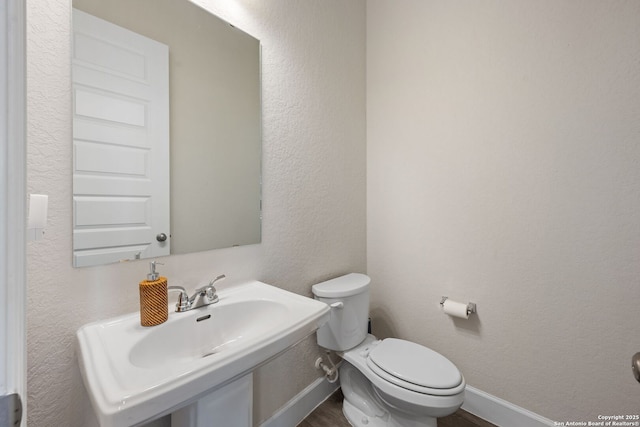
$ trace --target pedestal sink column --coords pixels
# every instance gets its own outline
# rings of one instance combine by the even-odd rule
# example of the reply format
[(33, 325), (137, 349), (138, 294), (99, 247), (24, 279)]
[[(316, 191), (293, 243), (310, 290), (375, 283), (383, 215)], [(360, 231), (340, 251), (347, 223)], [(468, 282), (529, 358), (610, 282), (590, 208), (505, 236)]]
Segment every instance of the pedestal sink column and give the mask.
[(226, 427), (230, 426), (239, 427), (252, 427), (252, 405), (253, 389), (252, 372), (214, 391), (191, 404), (173, 413), (171, 417), (171, 427), (210, 427), (215, 426)]

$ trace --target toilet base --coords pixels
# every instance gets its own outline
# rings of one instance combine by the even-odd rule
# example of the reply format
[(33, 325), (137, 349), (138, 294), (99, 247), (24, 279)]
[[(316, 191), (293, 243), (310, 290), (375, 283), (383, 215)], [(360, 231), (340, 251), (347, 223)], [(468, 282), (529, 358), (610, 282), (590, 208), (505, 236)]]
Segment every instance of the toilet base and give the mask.
[(340, 371), (341, 385), (344, 397), (343, 404), (343, 413), (351, 425), (355, 427), (437, 427), (437, 419), (433, 417), (410, 415), (397, 410), (383, 403), (372, 384), (362, 373), (347, 361), (343, 361)]
[(437, 419), (433, 418), (422, 418), (419, 420), (400, 419), (396, 413), (394, 417), (389, 417), (388, 412), (384, 417), (368, 416), (361, 411), (349, 402), (345, 400), (343, 402), (343, 413), (352, 427), (437, 427)]

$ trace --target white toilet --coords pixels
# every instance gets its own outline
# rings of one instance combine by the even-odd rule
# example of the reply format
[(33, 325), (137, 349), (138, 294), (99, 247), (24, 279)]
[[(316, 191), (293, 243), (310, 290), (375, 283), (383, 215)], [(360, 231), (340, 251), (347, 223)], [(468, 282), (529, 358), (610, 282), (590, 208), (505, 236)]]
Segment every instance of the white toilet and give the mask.
[(438, 353), (416, 343), (392, 338), (381, 340), (367, 333), (369, 306), (369, 276), (353, 273), (314, 285), (312, 289), (315, 298), (328, 304), (332, 307), (330, 320), (318, 330), (317, 341), (321, 347), (336, 351), (344, 359), (339, 371), (342, 390), (344, 395), (343, 412), (352, 425), (358, 427), (437, 427), (436, 418), (450, 415), (462, 405), (464, 398), (465, 380), (454, 364)]

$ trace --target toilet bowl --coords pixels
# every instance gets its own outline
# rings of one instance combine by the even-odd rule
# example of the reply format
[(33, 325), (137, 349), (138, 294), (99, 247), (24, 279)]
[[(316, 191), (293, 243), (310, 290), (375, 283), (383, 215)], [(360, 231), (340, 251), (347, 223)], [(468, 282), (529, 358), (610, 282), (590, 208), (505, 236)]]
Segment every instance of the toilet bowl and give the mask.
[(450, 415), (460, 407), (464, 400), (465, 379), (455, 365), (439, 353), (413, 342), (392, 338), (380, 340), (367, 332), (370, 278), (366, 275), (353, 273), (312, 286), (312, 290), (316, 299), (326, 302), (332, 308), (330, 320), (318, 330), (318, 344), (322, 347), (336, 351), (344, 359), (340, 368), (340, 380), (344, 397), (343, 412), (352, 425), (358, 427), (436, 427), (436, 418)]

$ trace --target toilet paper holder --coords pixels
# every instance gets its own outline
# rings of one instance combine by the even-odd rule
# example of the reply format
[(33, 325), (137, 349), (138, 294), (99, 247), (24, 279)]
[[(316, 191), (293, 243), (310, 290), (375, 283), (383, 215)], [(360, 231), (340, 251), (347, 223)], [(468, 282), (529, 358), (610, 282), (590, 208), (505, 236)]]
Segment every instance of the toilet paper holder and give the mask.
[[(471, 302), (467, 303), (467, 315), (469, 315), (472, 313), (476, 313), (476, 304)], [(442, 298), (440, 302), (441, 307), (443, 307), (446, 300), (449, 299), (447, 296), (442, 296)]]

